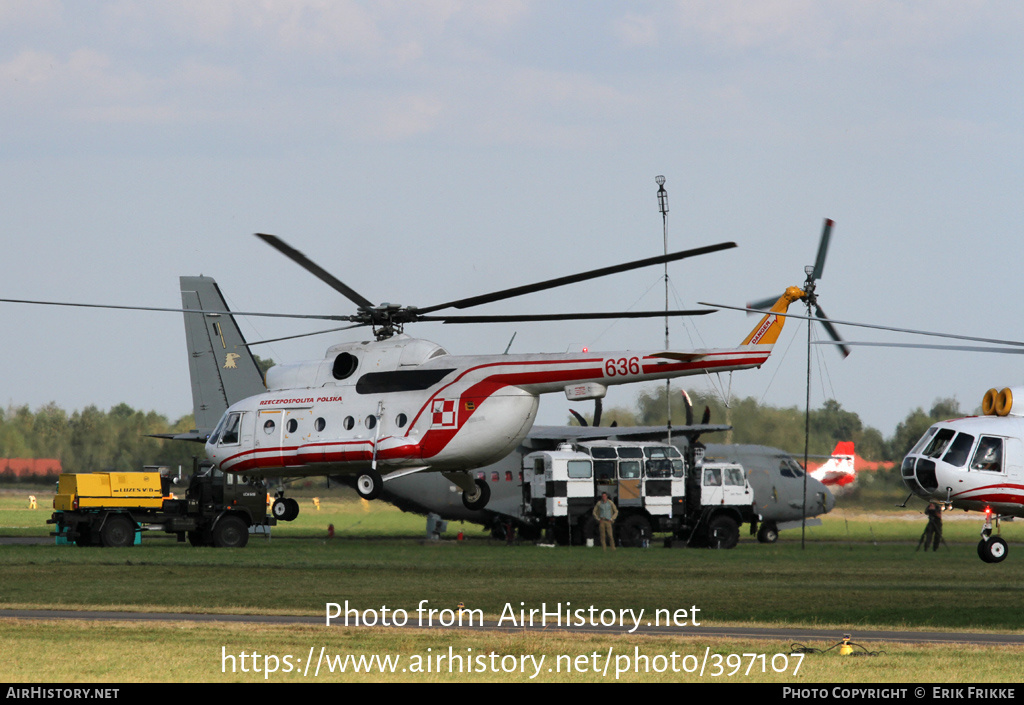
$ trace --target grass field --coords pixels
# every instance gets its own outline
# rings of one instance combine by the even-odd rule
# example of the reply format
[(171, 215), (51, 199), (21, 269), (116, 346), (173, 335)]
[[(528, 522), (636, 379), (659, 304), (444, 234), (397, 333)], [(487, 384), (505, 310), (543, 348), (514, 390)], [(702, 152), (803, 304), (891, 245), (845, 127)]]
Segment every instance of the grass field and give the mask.
[[(463, 604), (495, 618), (507, 609), (557, 603), (615, 609), (673, 610), (698, 608), (702, 625), (757, 624), (834, 628), (837, 635), (869, 628), (1017, 632), (1024, 628), (1024, 531), (1012, 522), (1003, 526), (1011, 556), (998, 566), (977, 559), (978, 514), (945, 521), (947, 545), (935, 553), (914, 550), (925, 522), (919, 513), (835, 510), (821, 527), (808, 528), (806, 548), (801, 549), (799, 531), (783, 533), (779, 544), (764, 546), (746, 536), (734, 551), (650, 548), (603, 553), (599, 549), (504, 546), (474, 526), (450, 524), (449, 537), (463, 527), (467, 540), (422, 541), (425, 519), (334, 490), (322, 493), (320, 512), (304, 496), (298, 521), (275, 528), (272, 540), (254, 538), (244, 550), (193, 548), (166, 538), (145, 538), (142, 546), (122, 550), (15, 544), (0, 547), (0, 607), (148, 610), (190, 612), (323, 615), (326, 602), (347, 602), (360, 609), (415, 609), (422, 599), (438, 610)], [(526, 634), (499, 635), (311, 627), (169, 624), (27, 622), (0, 621), (0, 648), (16, 657), (0, 665), (0, 680), (127, 681), (140, 677), (130, 664), (156, 651), (177, 653), (157, 680), (254, 680), (255, 673), (221, 673), (222, 645), (228, 654), (249, 651), (306, 658), (311, 647), (337, 653), (425, 655), (452, 647), (463, 655), (520, 654), (575, 655), (638, 648), (645, 654), (719, 653), (726, 671), (725, 655), (789, 653), (791, 645), (714, 640)], [(1021, 649), (873, 645), (886, 655), (841, 661), (835, 654), (806, 656), (803, 673), (759, 673), (760, 660), (743, 679), (812, 682), (1019, 680)], [(0, 493), (0, 535), (47, 536), (50, 495), (37, 494), (40, 510), (27, 510), (27, 493)], [(529, 680), (520, 673), (438, 674), (405, 672), (394, 676), (333, 674), (335, 680)], [(65, 672), (49, 670), (70, 629), (98, 646), (75, 658)], [(610, 680), (588, 671), (569, 674), (544, 672), (539, 680)], [(631, 680), (687, 680), (688, 673), (633, 674)], [(274, 680), (301, 679), (297, 673), (284, 673), (284, 662)], [(127, 665), (110, 654), (131, 653)], [(327, 524), (335, 525), (335, 539), (327, 540)]]

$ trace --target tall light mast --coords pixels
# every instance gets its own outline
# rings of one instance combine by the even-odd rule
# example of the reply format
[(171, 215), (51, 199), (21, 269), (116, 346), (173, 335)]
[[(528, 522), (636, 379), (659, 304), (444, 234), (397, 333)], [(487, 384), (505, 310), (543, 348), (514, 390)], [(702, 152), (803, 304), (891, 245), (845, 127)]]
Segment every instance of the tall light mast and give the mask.
[[(663, 221), (663, 232), (664, 254), (668, 255), (667, 232), (667, 223), (668, 203), (667, 192), (664, 186), (666, 178), (662, 175), (658, 175), (655, 180), (659, 188), (657, 194), (659, 207)], [(665, 312), (665, 351), (670, 350), (669, 343), (669, 289), (668, 266), (666, 261), (664, 268)], [(672, 417), (671, 408), (670, 381), (666, 379), (666, 400), (668, 440), (671, 444)]]

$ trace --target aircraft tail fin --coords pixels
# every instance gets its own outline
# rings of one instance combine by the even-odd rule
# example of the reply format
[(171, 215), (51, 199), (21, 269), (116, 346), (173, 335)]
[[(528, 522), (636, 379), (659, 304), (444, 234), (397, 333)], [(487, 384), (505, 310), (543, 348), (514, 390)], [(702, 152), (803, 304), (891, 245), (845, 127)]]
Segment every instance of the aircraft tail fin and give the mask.
[(741, 345), (774, 345), (782, 331), (786, 316), (773, 315), (777, 313), (786, 313), (790, 304), (803, 298), (806, 294), (797, 287), (788, 287), (783, 294), (763, 317), (744, 340)]
[(815, 478), (827, 486), (835, 487), (844, 487), (854, 482), (856, 475), (854, 441), (841, 441), (836, 444), (830, 459), (811, 473), (811, 477)]
[[(242, 399), (265, 391), (263, 377), (232, 315), (184, 313), (184, 319), (193, 401), (194, 418), (197, 430), (208, 435), (214, 428), (228, 406)], [(230, 311), (214, 279), (202, 276), (197, 277), (181, 276), (180, 281), (183, 308), (216, 311)]]

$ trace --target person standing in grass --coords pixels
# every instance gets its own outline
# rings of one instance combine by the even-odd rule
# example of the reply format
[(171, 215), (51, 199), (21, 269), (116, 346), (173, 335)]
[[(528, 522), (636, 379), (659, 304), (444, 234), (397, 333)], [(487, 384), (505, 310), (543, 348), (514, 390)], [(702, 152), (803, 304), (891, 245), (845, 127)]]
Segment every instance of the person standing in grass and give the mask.
[(607, 492), (602, 492), (601, 499), (595, 506), (592, 513), (599, 523), (599, 532), (602, 549), (607, 551), (607, 544), (611, 545), (612, 550), (616, 549), (614, 540), (613, 529), (613, 525), (618, 515), (618, 510), (615, 504), (608, 497)]

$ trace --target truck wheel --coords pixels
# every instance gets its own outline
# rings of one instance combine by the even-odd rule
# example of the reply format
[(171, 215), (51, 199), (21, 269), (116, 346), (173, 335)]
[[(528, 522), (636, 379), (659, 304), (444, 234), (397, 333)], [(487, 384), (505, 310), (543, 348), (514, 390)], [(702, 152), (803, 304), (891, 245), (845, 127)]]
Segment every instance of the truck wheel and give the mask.
[(79, 525), (76, 538), (74, 540), (76, 546), (82, 547), (97, 546), (101, 543), (93, 538), (92, 532), (88, 526)]
[(462, 500), (465, 507), (472, 511), (483, 509), (489, 501), (491, 492), (488, 483), (478, 478), (475, 480), (476, 492), (471, 494), (464, 491), (462, 495)]
[(130, 519), (122, 515), (116, 514), (108, 517), (101, 530), (101, 537), (102, 545), (106, 547), (127, 547), (133, 545), (135, 536), (135, 525)]
[(715, 549), (729, 549), (733, 548), (737, 545), (739, 538), (739, 528), (735, 521), (730, 517), (726, 516), (718, 516), (711, 520), (708, 531), (708, 547)]
[(620, 542), (623, 547), (642, 547), (645, 541), (649, 541), (651, 534), (651, 527), (646, 518), (638, 515), (631, 515), (625, 519), (619, 532), (619, 536)]
[(363, 499), (370, 500), (376, 499), (381, 493), (383, 482), (379, 473), (376, 470), (371, 469), (360, 472), (356, 479), (356, 491)]
[(240, 518), (236, 516), (225, 516), (220, 519), (214, 527), (212, 534), (214, 547), (240, 548), (246, 546), (249, 537), (248, 528), (245, 522)]
[(760, 543), (775, 543), (779, 537), (777, 525), (774, 521), (762, 522), (757, 534), (757, 538)]

